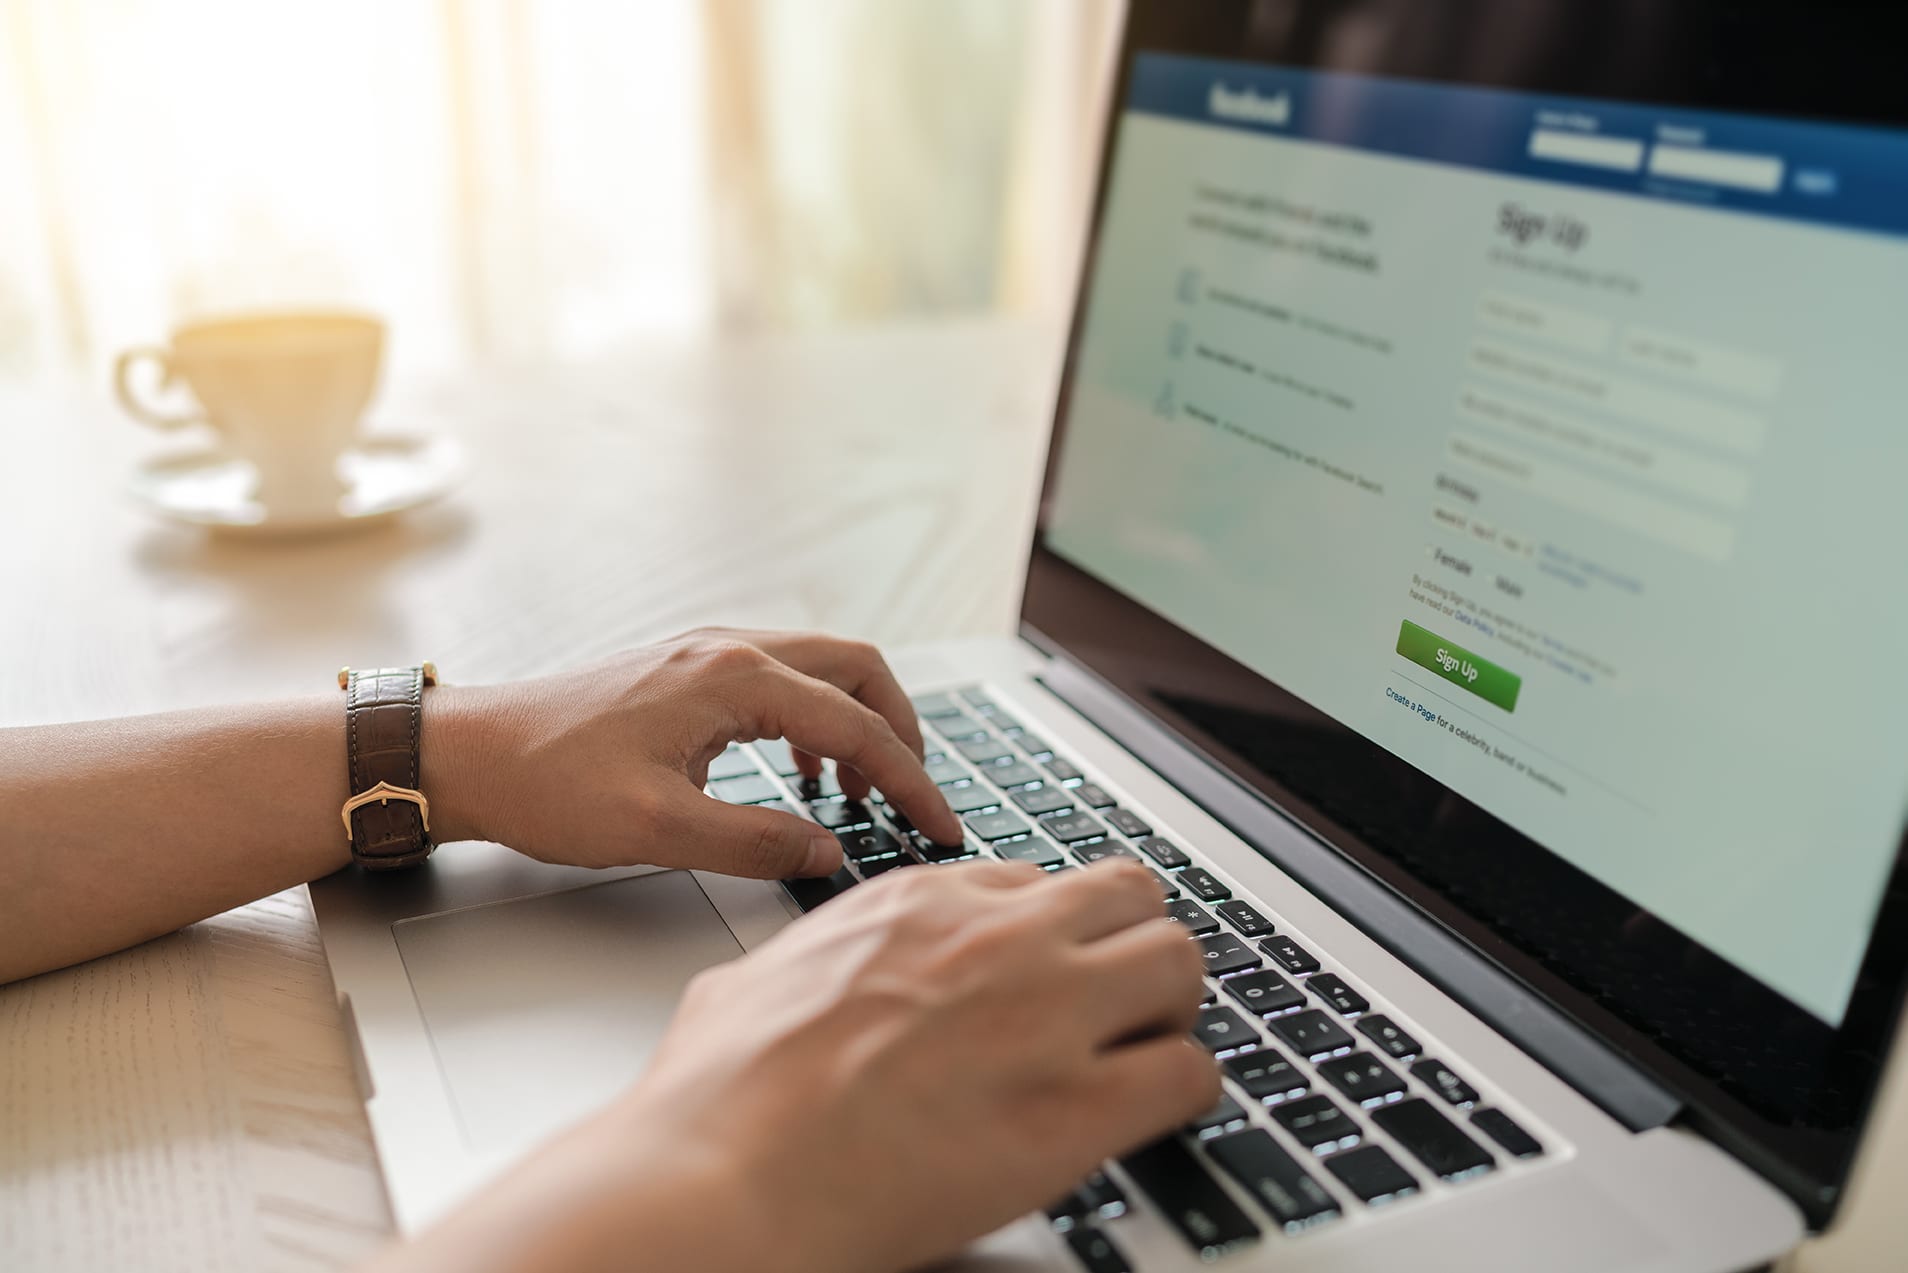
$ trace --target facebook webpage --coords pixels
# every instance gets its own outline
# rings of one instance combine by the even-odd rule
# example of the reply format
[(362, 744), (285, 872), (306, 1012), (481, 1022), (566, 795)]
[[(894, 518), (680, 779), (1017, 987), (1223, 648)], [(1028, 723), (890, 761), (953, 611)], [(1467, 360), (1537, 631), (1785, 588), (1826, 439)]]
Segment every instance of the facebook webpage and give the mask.
[(1842, 1017), (1908, 808), (1908, 697), (1897, 685), (1908, 607), (1899, 557), (1908, 540), (1908, 187), (1908, 139), (1894, 133), (1141, 54), (1118, 133), (1047, 538), (1051, 548), (1392, 751), (1831, 1023)]

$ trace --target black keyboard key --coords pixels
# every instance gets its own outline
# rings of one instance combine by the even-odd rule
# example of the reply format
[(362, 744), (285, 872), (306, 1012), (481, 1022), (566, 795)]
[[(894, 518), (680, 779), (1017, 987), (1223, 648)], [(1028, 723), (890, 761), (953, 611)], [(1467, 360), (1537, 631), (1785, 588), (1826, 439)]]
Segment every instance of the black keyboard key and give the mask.
[(988, 765), (1012, 756), (1011, 749), (1001, 742), (989, 736), (983, 736), (979, 738), (962, 740), (956, 744), (956, 750), (969, 762), (978, 765)]
[(1290, 1234), (1339, 1216), (1339, 1207), (1328, 1192), (1264, 1130), (1254, 1128), (1208, 1142), (1207, 1151), (1217, 1165), (1252, 1196)]
[(1124, 835), (1135, 839), (1152, 834), (1152, 827), (1132, 811), (1119, 807), (1112, 807), (1101, 810), (1101, 816), (1118, 831)]
[(1080, 805), (1094, 809), (1106, 808), (1116, 804), (1115, 799), (1097, 784), (1084, 783), (1071, 790)]
[(1128, 1155), (1121, 1163), (1132, 1180), (1202, 1259), (1213, 1260), (1258, 1238), (1260, 1230), (1177, 1137), (1165, 1137)]
[(717, 799), (727, 803), (743, 805), (759, 803), (780, 798), (782, 794), (781, 789), (767, 778), (757, 774), (711, 782), (709, 786), (710, 793)]
[(1041, 820), (1042, 829), (1054, 839), (1068, 843), (1091, 839), (1104, 838), (1107, 829), (1091, 816), (1082, 811), (1048, 816)]
[(884, 829), (874, 827), (869, 829), (838, 832), (836, 836), (847, 858), (857, 861), (893, 855), (902, 852), (903, 846), (897, 838)]
[(1305, 1002), (1303, 993), (1277, 973), (1269, 970), (1260, 970), (1228, 978), (1223, 984), (1227, 993), (1244, 1007), (1260, 1016), (1271, 1016), (1291, 1010)]
[(1318, 972), (1320, 963), (1287, 935), (1278, 935), (1260, 942), (1260, 949), (1276, 964), (1290, 974), (1303, 975)]
[(1024, 751), (1036, 761), (1044, 763), (1053, 758), (1053, 749), (1044, 739), (1021, 730), (1008, 731), (1008, 736)]
[(1371, 1053), (1354, 1052), (1349, 1055), (1322, 1060), (1316, 1063), (1317, 1072), (1350, 1099), (1364, 1107), (1373, 1107), (1401, 1097), (1408, 1090), (1404, 1081)]
[(942, 794), (953, 811), (960, 814), (964, 814), (996, 807), (1001, 804), (1001, 796), (979, 783), (969, 783), (941, 788)]
[(1358, 1024), (1358, 1029), (1364, 1034), (1383, 1052), (1394, 1060), (1408, 1060), (1420, 1053), (1422, 1049), (1418, 1041), (1400, 1028), (1385, 1015), (1367, 1015)]
[(1044, 782), (1045, 774), (1033, 765), (1021, 760), (1016, 760), (1006, 763), (998, 763), (982, 767), (981, 772), (988, 781), (1002, 788), (1011, 790), (1038, 785)]
[(1214, 1107), (1192, 1121), (1188, 1126), (1188, 1130), (1201, 1137), (1215, 1136), (1245, 1127), (1249, 1120), (1244, 1108), (1229, 1094), (1223, 1093)]
[(1261, 967), (1262, 962), (1258, 955), (1243, 941), (1227, 932), (1199, 939), (1207, 976), (1218, 977)]
[(739, 747), (731, 746), (710, 763), (707, 773), (708, 780), (713, 781), (756, 774), (758, 770), (754, 759)]
[(1418, 1186), (1416, 1179), (1393, 1159), (1380, 1145), (1368, 1145), (1328, 1158), (1326, 1165), (1352, 1192), (1368, 1205), (1379, 1206), (1417, 1192)]
[(1167, 910), (1168, 916), (1185, 926), (1193, 936), (1202, 936), (1219, 931), (1219, 923), (1206, 911), (1192, 900), (1175, 900), (1169, 904)]
[(1272, 1108), (1273, 1117), (1304, 1147), (1322, 1155), (1353, 1146), (1362, 1139), (1362, 1133), (1356, 1122), (1324, 1095), (1314, 1095), (1291, 1100)]
[(1221, 1063), (1224, 1073), (1250, 1098), (1267, 1105), (1304, 1095), (1309, 1089), (1309, 1079), (1276, 1049), (1263, 1048), (1228, 1058)]
[(1229, 899), (1232, 893), (1225, 885), (1203, 868), (1192, 866), (1179, 871), (1179, 879), (1188, 892), (1202, 901), (1210, 903)]
[(1174, 870), (1190, 865), (1190, 858), (1174, 844), (1162, 837), (1152, 836), (1138, 841), (1138, 847), (1165, 869)]
[(1046, 763), (1045, 767), (1054, 780), (1062, 783), (1076, 782), (1082, 779), (1083, 775), (1074, 765), (1062, 758), (1056, 757)]
[(1097, 862), (1116, 857), (1137, 860), (1137, 855), (1123, 845), (1115, 841), (1091, 841), (1073, 849), (1074, 855), (1082, 864), (1091, 865)]
[(1013, 791), (1010, 796), (1014, 804), (1030, 815), (1038, 816), (1073, 809), (1073, 802), (1067, 789), (1042, 786)]
[(1350, 1051), (1353, 1045), (1352, 1037), (1334, 1020), (1319, 1009), (1308, 1010), (1273, 1019), (1269, 1024), (1272, 1031), (1298, 1054), (1309, 1060)]
[(974, 776), (970, 770), (951, 758), (943, 755), (926, 763), (925, 769), (930, 779), (937, 785), (944, 785), (969, 780)]
[(837, 832), (866, 828), (874, 826), (873, 814), (863, 803), (845, 801), (819, 802), (810, 806), (810, 813), (820, 825)]
[(969, 686), (958, 691), (959, 697), (967, 704), (981, 710), (991, 709), (995, 706), (989, 694), (985, 688), (980, 686)]
[(1064, 861), (1062, 854), (1052, 843), (1039, 836), (1031, 836), (1026, 838), (998, 843), (993, 846), (993, 852), (1004, 860), (1027, 862), (1045, 869), (1058, 865)]
[(970, 831), (978, 838), (984, 841), (993, 841), (1027, 835), (1031, 829), (1027, 821), (1014, 811), (1003, 809), (998, 811), (969, 813), (965, 820)]
[(1019, 721), (1005, 712), (995, 704), (989, 702), (975, 706), (994, 728), (1009, 735), (1023, 728)]
[(1542, 1156), (1543, 1148), (1539, 1141), (1498, 1108), (1477, 1109), (1470, 1121), (1515, 1158), (1524, 1159)]
[(1445, 1180), (1458, 1180), (1489, 1171), (1494, 1165), (1491, 1155), (1457, 1127), (1426, 1100), (1415, 1098), (1371, 1111), (1371, 1119), (1431, 1171)]
[(1105, 1232), (1095, 1226), (1076, 1226), (1065, 1231), (1062, 1238), (1087, 1273), (1132, 1273), (1131, 1266), (1119, 1249)]
[(828, 877), (791, 879), (782, 881), (783, 887), (804, 913), (811, 911), (858, 884), (859, 880), (844, 866)]
[(1479, 1098), (1477, 1091), (1442, 1062), (1431, 1058), (1424, 1058), (1411, 1067), (1413, 1075), (1430, 1087), (1445, 1101), (1456, 1106), (1467, 1107), (1476, 1103)]
[(1262, 1039), (1239, 1014), (1224, 1006), (1202, 1008), (1192, 1031), (1194, 1037), (1214, 1053), (1258, 1045)]
[(784, 739), (765, 739), (756, 741), (753, 745), (773, 772), (784, 777), (793, 777), (799, 773), (790, 745)]
[(1127, 1205), (1124, 1193), (1104, 1172), (1095, 1171), (1073, 1190), (1045, 1210), (1056, 1228), (1067, 1228), (1080, 1221), (1090, 1219), (1113, 1219), (1125, 1214)]
[(922, 864), (916, 859), (905, 853), (856, 861), (856, 868), (866, 880), (895, 869), (914, 866)]
[(812, 802), (838, 797), (843, 794), (833, 770), (822, 772), (819, 777), (811, 779), (800, 779), (797, 785), (798, 797), (805, 802)]
[(1309, 989), (1341, 1015), (1355, 1015), (1367, 1011), (1370, 1006), (1367, 1000), (1335, 974), (1320, 972), (1309, 979), (1307, 983)]
[(1161, 888), (1164, 899), (1170, 902), (1180, 897), (1180, 891), (1176, 884), (1168, 877), (1157, 872), (1153, 872), (1155, 878)]
[(1274, 925), (1245, 901), (1236, 899), (1223, 902), (1214, 907), (1215, 911), (1245, 937), (1255, 939), (1271, 935), (1274, 931)]
[(961, 714), (961, 706), (950, 693), (933, 693), (913, 697), (911, 701), (917, 714), (931, 720), (936, 718)]
[(957, 742), (988, 735), (985, 727), (978, 721), (962, 713), (956, 713), (934, 718), (932, 724), (935, 730), (950, 741)]
[(944, 863), (958, 860), (975, 855), (973, 848), (965, 843), (958, 845), (941, 845), (934, 842), (924, 835), (917, 833), (913, 838), (916, 851), (929, 863)]

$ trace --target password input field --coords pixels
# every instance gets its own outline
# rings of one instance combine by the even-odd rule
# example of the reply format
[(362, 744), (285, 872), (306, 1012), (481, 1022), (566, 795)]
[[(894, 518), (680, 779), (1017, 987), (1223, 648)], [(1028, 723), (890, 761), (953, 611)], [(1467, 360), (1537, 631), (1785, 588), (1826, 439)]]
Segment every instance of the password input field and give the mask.
[(1537, 129), (1530, 134), (1528, 152), (1531, 158), (1616, 171), (1635, 172), (1641, 168), (1644, 148), (1640, 140), (1578, 133), (1551, 129)]
[(1785, 162), (1777, 156), (1715, 150), (1703, 148), (1658, 144), (1651, 149), (1647, 171), (1653, 176), (1772, 194), (1781, 190)]

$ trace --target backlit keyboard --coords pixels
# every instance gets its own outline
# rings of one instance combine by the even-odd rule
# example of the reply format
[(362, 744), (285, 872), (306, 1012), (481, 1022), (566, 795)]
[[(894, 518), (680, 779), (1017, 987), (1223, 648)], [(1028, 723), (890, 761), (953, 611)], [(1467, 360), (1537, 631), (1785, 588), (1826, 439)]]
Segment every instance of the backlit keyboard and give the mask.
[(967, 828), (963, 845), (937, 846), (915, 830), (900, 810), (879, 800), (847, 802), (831, 777), (803, 781), (785, 741), (733, 746), (710, 766), (708, 791), (724, 801), (802, 809), (838, 836), (846, 864), (830, 878), (785, 881), (783, 886), (804, 912), (890, 870), (993, 856), (1060, 872), (1117, 855), (1139, 859), (1155, 869), (1170, 916), (1184, 925), (1207, 959), (1208, 996), (1193, 1034), (1221, 1063), (1225, 1092), (1218, 1106), (1182, 1129), (1097, 1172), (1045, 1213), (1083, 1264), (1098, 1273), (1129, 1268), (1116, 1237), (1121, 1219), (1148, 1206), (1207, 1261), (1276, 1233), (1293, 1236), (1415, 1198), (1412, 1204), (1483, 1177), (1520, 1171), (1546, 1154), (1545, 1145), (1420, 1042), (1417, 1034), (1287, 931), (1274, 912), (1239, 891), (1001, 708), (982, 686), (914, 698), (928, 744), (927, 769)]

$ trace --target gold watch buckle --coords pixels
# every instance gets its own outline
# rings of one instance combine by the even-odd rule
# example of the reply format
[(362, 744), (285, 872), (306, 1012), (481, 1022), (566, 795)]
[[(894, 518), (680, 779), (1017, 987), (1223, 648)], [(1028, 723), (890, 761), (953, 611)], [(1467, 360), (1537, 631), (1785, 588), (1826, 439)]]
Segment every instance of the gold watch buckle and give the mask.
[(425, 833), (429, 831), (428, 815), (429, 801), (419, 790), (403, 788), (381, 781), (374, 786), (349, 798), (342, 807), (341, 814), (349, 841), (355, 841), (351, 820), (352, 813), (359, 808), (372, 803), (387, 804), (393, 799), (409, 802), (419, 807)]

